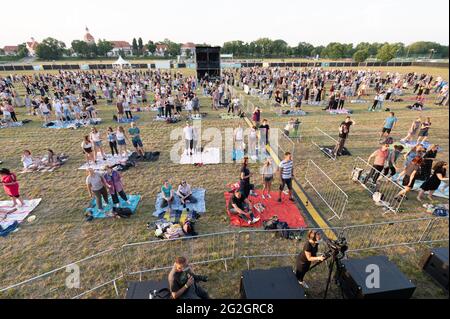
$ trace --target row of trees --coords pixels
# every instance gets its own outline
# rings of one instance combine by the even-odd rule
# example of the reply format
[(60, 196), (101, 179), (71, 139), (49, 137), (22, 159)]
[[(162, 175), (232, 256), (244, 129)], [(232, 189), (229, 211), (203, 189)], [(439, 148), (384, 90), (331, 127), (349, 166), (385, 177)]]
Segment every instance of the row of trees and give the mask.
[(280, 39), (276, 40), (272, 40), (267, 38), (262, 38), (255, 41), (247, 43), (243, 41), (237, 40), (224, 43), (222, 50), (225, 53), (232, 53), (235, 57), (246, 58), (259, 58), (276, 57), (280, 58), (289, 57), (312, 57), (319, 56), (323, 58), (337, 59), (352, 58), (359, 63), (370, 57), (384, 61), (388, 61), (397, 57), (420, 56), (432, 56), (444, 58), (448, 58), (449, 54), (448, 46), (444, 46), (438, 43), (421, 41), (406, 46), (402, 43), (372, 43), (364, 42), (357, 45), (334, 42), (330, 43), (326, 46), (315, 46), (305, 42), (301, 42), (296, 46), (290, 47), (286, 41)]

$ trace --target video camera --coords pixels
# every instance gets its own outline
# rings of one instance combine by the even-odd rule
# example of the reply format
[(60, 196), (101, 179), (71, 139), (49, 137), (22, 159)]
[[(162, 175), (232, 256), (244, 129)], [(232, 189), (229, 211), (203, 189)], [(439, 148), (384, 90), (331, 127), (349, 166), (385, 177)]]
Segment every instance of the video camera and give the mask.
[(348, 245), (347, 241), (345, 237), (339, 237), (339, 238), (335, 240), (331, 240), (327, 238), (324, 239), (324, 241), (327, 245), (329, 249), (327, 253), (324, 254), (328, 257), (329, 257), (333, 256), (339, 259), (345, 258), (345, 254), (348, 249)]

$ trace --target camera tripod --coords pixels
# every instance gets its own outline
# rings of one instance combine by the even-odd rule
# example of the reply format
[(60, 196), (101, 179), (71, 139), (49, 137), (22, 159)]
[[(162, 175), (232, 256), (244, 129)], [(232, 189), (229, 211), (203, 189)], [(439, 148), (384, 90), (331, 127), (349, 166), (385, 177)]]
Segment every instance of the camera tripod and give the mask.
[(311, 270), (315, 268), (331, 258), (331, 262), (328, 266), (329, 269), (327, 281), (323, 299), (327, 299), (328, 292), (334, 268), (336, 267), (335, 279), (336, 278), (338, 277), (340, 273), (340, 269), (339, 265), (341, 257), (340, 256), (340, 251), (336, 250), (331, 250), (325, 254), (325, 259), (311, 266), (309, 270)]

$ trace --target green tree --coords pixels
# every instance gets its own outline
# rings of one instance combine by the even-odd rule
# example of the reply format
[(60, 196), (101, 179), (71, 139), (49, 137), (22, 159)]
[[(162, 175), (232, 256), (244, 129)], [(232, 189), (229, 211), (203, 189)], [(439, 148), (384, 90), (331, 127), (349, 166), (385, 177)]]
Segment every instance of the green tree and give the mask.
[(271, 54), (272, 40), (268, 38), (261, 38), (255, 41), (254, 41), (256, 53), (261, 55), (262, 57), (266, 57), (270, 55)]
[(363, 62), (369, 57), (369, 53), (368, 49), (361, 49), (357, 51), (356, 51), (353, 56), (353, 60), (356, 62)]
[(134, 55), (138, 55), (138, 44), (136, 38), (133, 38), (132, 45), (133, 56)]
[(144, 49), (143, 41), (141, 37), (139, 37), (138, 42), (138, 51), (139, 55), (143, 55)]
[(181, 44), (170, 41), (169, 39), (165, 39), (163, 43), (167, 45), (168, 46), (168, 50), (167, 52), (169, 56), (174, 57), (175, 57), (180, 54), (181, 46)]
[(84, 57), (88, 57), (90, 54), (89, 44), (84, 41), (77, 40), (73, 40), (71, 44), (72, 50), (78, 55)]
[(339, 59), (344, 58), (346, 53), (346, 49), (345, 45), (336, 42), (332, 42), (327, 45), (321, 54), (331, 59)]
[(100, 56), (107, 56), (108, 52), (109, 52), (113, 49), (113, 45), (111, 42), (104, 40), (99, 40), (97, 46), (97, 54)]
[(66, 47), (65, 43), (59, 40), (49, 37), (45, 39), (37, 46), (36, 51), (37, 56), (41, 59), (46, 60), (57, 60), (61, 58), (63, 54)]
[(154, 53), (156, 50), (156, 44), (152, 41), (150, 40), (147, 44), (146, 46), (148, 51), (151, 53), (149, 54), (154, 54)]
[(312, 53), (314, 49), (314, 46), (311, 44), (305, 42), (301, 42), (294, 48), (293, 52), (295, 56), (302, 57), (308, 57), (312, 56)]
[(442, 46), (438, 43), (434, 42), (420, 41), (410, 44), (406, 49), (406, 50), (410, 55), (415, 56), (427, 56), (430, 54), (431, 50), (435, 50), (435, 52), (440, 53), (442, 49)]
[(313, 57), (317, 57), (316, 56), (322, 57), (323, 53), (325, 49), (325, 47), (323, 46), (319, 46), (315, 47), (311, 52), (311, 56)]
[(23, 43), (18, 45), (18, 51), (17, 53), (18, 57), (23, 58), (28, 56), (29, 54), (29, 49), (28, 51), (26, 43)]
[(270, 54), (273, 56), (280, 57), (284, 57), (288, 55), (288, 50), (289, 46), (288, 45), (284, 40), (278, 39), (271, 42), (270, 47)]
[(383, 45), (379, 50), (376, 57), (380, 60), (384, 62), (387, 62), (391, 60), (396, 56), (399, 49), (397, 45), (387, 43)]

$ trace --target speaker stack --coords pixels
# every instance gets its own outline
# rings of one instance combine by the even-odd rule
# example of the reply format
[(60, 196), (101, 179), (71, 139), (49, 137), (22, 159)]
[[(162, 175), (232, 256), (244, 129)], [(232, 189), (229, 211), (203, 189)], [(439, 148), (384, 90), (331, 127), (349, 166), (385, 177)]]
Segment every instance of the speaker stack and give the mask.
[(448, 247), (444, 248), (437, 248), (429, 250), (424, 256), (422, 260), (422, 267), (424, 271), (428, 274), (443, 288), (448, 292), (449, 286), (449, 270), (448, 266), (449, 248)]
[(196, 52), (197, 76), (198, 79), (203, 79), (207, 75), (211, 79), (219, 78), (221, 74), (221, 70), (220, 53), (221, 49), (220, 47), (200, 46), (196, 46)]
[(372, 256), (362, 259), (350, 259), (342, 261), (339, 269), (340, 273), (338, 277), (338, 281), (346, 298), (351, 299), (408, 299), (412, 297), (416, 287), (386, 256)]

